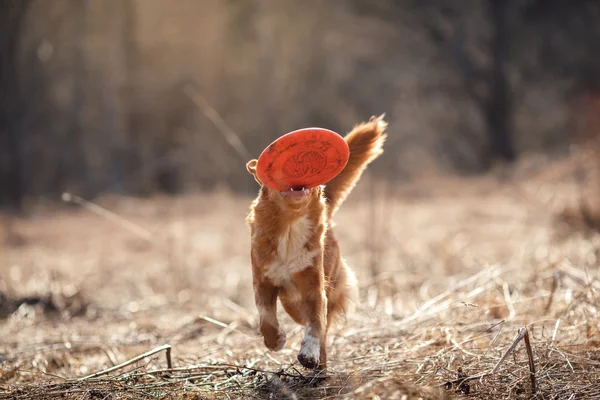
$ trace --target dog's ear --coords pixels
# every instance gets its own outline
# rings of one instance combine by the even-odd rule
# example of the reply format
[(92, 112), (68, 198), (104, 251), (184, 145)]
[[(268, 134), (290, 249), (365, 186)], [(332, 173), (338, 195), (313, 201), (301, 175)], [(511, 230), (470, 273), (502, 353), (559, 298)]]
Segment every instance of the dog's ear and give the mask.
[(257, 176), (256, 169), (257, 164), (257, 160), (255, 159), (248, 161), (246, 165), (246, 168), (249, 173), (252, 174), (257, 183), (262, 186), (262, 183)]

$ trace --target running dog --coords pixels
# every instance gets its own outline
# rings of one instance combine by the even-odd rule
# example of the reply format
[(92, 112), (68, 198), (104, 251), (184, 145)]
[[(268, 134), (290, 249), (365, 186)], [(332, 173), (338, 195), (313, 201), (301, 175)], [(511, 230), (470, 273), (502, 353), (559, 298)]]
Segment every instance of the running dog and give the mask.
[(261, 187), (258, 195), (251, 205), (247, 220), (251, 236), (251, 257), (255, 302), (260, 318), (260, 331), (266, 347), (273, 351), (280, 351), (286, 343), (286, 333), (280, 328), (277, 316), (277, 298), (293, 320), (306, 328), (297, 359), (306, 368), (321, 371), (327, 369), (327, 335), (330, 324), (353, 309), (358, 300), (358, 293), (356, 276), (343, 259), (331, 225), (332, 217), (357, 183), (368, 164), (383, 153), (387, 124), (381, 115), (355, 126), (344, 138), (350, 149), (349, 159), (344, 169), (334, 178), (325, 185), (312, 188), (297, 188), (286, 191), (274, 190), (263, 185), (256, 174), (257, 159), (250, 160), (245, 166)]

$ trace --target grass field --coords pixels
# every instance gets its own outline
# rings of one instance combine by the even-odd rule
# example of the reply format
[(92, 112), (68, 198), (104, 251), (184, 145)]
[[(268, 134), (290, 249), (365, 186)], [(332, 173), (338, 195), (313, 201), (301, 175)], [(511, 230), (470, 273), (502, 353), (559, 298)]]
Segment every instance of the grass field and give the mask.
[[(106, 215), (89, 205), (64, 209), (42, 206), (28, 217), (15, 220), (0, 249), (0, 398), (30, 399), (275, 398), (367, 398), (371, 399), (448, 398), (509, 398), (584, 399), (600, 398), (600, 235), (564, 223), (556, 217), (561, 208), (573, 200), (573, 187), (567, 182), (501, 184), (490, 178), (438, 182), (397, 188), (362, 182), (336, 217), (336, 228), (344, 255), (361, 280), (361, 305), (345, 324), (334, 329), (330, 337), (330, 375), (326, 380), (301, 369), (296, 359), (303, 331), (280, 312), (289, 340), (281, 353), (268, 352), (258, 334), (249, 263), (249, 235), (244, 221), (251, 198), (237, 198), (225, 192), (154, 199), (106, 198), (96, 203), (119, 216)], [(170, 346), (124, 366), (118, 365), (166, 344)], [(101, 370), (106, 373), (84, 378)], [(168, 369), (167, 352), (173, 367)]]

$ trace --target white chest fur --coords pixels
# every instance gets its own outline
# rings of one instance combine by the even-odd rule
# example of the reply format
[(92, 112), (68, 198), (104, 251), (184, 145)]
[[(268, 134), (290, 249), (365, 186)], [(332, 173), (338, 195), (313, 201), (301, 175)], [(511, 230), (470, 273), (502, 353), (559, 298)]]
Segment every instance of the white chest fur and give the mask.
[(309, 251), (304, 247), (309, 239), (312, 232), (312, 223), (305, 215), (294, 221), (289, 227), (278, 239), (276, 260), (265, 267), (265, 275), (274, 283), (280, 285), (285, 285), (290, 279), (291, 275), (301, 271), (312, 265), (315, 256), (320, 253), (320, 249)]

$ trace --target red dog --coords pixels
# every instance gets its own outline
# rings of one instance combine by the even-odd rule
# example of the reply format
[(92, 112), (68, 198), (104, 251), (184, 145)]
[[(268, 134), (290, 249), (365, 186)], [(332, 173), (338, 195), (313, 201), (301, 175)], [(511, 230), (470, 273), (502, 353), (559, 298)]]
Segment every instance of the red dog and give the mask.
[(281, 192), (262, 185), (256, 174), (257, 160), (253, 159), (246, 164), (247, 169), (261, 186), (258, 197), (252, 202), (247, 220), (251, 235), (251, 255), (255, 301), (260, 317), (260, 330), (267, 348), (278, 352), (285, 345), (286, 335), (280, 328), (277, 317), (277, 299), (279, 298), (285, 310), (295, 322), (307, 327), (297, 359), (305, 368), (323, 370), (327, 365), (326, 341), (328, 329), (337, 316), (345, 315), (358, 297), (355, 275), (341, 257), (338, 243), (330, 226), (331, 218), (359, 180), (365, 167), (383, 152), (382, 147), (387, 136), (384, 132), (387, 126), (382, 116), (356, 126), (345, 138), (350, 150), (349, 160), (342, 172), (324, 186), (307, 189)]

